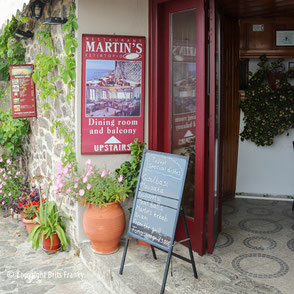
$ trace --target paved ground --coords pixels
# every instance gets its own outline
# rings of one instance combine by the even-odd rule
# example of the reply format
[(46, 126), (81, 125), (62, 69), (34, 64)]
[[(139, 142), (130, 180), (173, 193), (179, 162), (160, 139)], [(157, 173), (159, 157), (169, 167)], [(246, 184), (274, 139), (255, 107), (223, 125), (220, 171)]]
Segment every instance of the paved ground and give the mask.
[(40, 247), (37, 252), (31, 248), (31, 244), (26, 241), (28, 236), (24, 227), (21, 221), (12, 220), (10, 217), (4, 219), (2, 210), (0, 213), (0, 294), (14, 293), (31, 294), (37, 293), (74, 294), (104, 294), (109, 293), (98, 279), (84, 267), (77, 253), (73, 251), (67, 252), (61, 252), (51, 255), (46, 254)]
[[(246, 200), (239, 199), (225, 203), (223, 209), (223, 231), (219, 236), (214, 254), (201, 257), (194, 253), (199, 279), (194, 279), (191, 265), (173, 257), (172, 266), (173, 276), (169, 273), (165, 293), (206, 294), (292, 294), (292, 283), (294, 271), (294, 226), (293, 222), (294, 218), (291, 203), (272, 201)], [(80, 257), (73, 251), (60, 253), (53, 255), (48, 255), (40, 249), (36, 252), (31, 249), (31, 244), (26, 241), (27, 234), (22, 223), (10, 218), (3, 218), (3, 212), (0, 210), (0, 294), (14, 293), (31, 294), (38, 293), (75, 294), (84, 293), (92, 294), (96, 293), (103, 294), (109, 293), (124, 294), (150, 294), (159, 293), (161, 285), (166, 259), (166, 253), (157, 252), (159, 260), (154, 260), (149, 248), (138, 246), (133, 239), (130, 243), (123, 276), (118, 274), (123, 250), (123, 242), (117, 253), (110, 255), (98, 255), (92, 252), (89, 244), (82, 244)], [(187, 248), (178, 244), (174, 251), (187, 257)], [(98, 279), (102, 278), (104, 283), (112, 292), (105, 289)], [(81, 259), (87, 263), (88, 269), (81, 263)]]
[(219, 265), (267, 286), (271, 293), (278, 294), (290, 294), (294, 293), (293, 289), (294, 265), (294, 211), (292, 211), (292, 202), (284, 201), (261, 200), (249, 199), (234, 199), (223, 203), (223, 232), (219, 234), (216, 246), (214, 252), (214, 258)]
[[(213, 255), (205, 255), (201, 257), (195, 252), (194, 256), (196, 263), (199, 278), (197, 281), (193, 276), (191, 265), (176, 258), (172, 258), (172, 277), (169, 270), (165, 294), (171, 293), (194, 294), (293, 294), (294, 262), (294, 231), (292, 203), (277, 201), (236, 199), (223, 204), (223, 232), (219, 235)], [(81, 248), (81, 258), (92, 272), (103, 278), (106, 285), (116, 294), (152, 294), (160, 292), (167, 254), (157, 251), (158, 259), (154, 261), (150, 248), (138, 246), (135, 240), (131, 238), (128, 251), (123, 275), (118, 275), (123, 251), (123, 241), (117, 253), (106, 256), (97, 255), (92, 252), (89, 244), (85, 243)], [(188, 258), (188, 249), (178, 243), (173, 250), (177, 253)]]

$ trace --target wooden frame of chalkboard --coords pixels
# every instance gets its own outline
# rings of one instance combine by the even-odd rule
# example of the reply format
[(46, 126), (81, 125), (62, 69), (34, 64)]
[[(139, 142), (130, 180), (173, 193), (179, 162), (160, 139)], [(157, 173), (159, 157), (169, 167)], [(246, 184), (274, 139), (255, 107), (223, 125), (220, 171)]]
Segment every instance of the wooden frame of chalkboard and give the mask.
[(144, 152), (132, 210), (128, 232), (130, 236), (145, 241), (152, 245), (160, 248), (166, 251), (170, 248), (174, 239), (181, 203), (189, 158), (188, 156), (184, 156), (152, 151), (149, 150)]
[[(155, 247), (168, 253), (167, 262), (162, 285), (161, 293), (164, 293), (170, 261), (172, 255), (177, 257), (192, 264), (193, 273), (195, 278), (197, 278), (197, 274), (191, 245), (184, 213), (181, 204), (189, 159), (189, 157), (180, 155), (159, 152), (155, 151), (145, 150), (143, 156), (137, 185), (135, 195), (126, 241), (120, 269), (120, 274), (122, 274), (128, 246), (129, 236), (142, 240), (150, 244), (153, 256), (156, 260)], [(172, 252), (179, 214), (183, 217), (183, 221), (186, 237), (185, 241), (188, 243), (190, 259), (188, 259)]]

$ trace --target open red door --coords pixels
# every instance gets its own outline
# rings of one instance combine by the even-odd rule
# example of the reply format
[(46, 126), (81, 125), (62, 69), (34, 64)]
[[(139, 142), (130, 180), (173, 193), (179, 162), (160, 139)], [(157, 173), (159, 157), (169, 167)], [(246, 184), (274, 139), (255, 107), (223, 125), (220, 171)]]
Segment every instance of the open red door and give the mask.
[(220, 152), (221, 148), (220, 131), (220, 50), (221, 45), (220, 38), (220, 18), (215, 9), (215, 0), (210, 0), (209, 3), (209, 82), (209, 137), (208, 142), (209, 146), (208, 163), (209, 172), (208, 177), (208, 212), (207, 235), (207, 252), (212, 253), (221, 225), (220, 193), (221, 189), (220, 184), (221, 159)]
[[(205, 131), (206, 71), (206, 46), (207, 42), (205, 30), (205, 17), (204, 0), (191, 0), (171, 1), (155, 0), (150, 2), (150, 65), (149, 69), (150, 77), (149, 132), (149, 148), (155, 150), (166, 152), (187, 155), (191, 156), (182, 203), (186, 216), (188, 228), (193, 249), (201, 255), (205, 253), (205, 225), (206, 219), (205, 182), (207, 178), (205, 174)], [(179, 219), (176, 240), (186, 239), (181, 221)]]

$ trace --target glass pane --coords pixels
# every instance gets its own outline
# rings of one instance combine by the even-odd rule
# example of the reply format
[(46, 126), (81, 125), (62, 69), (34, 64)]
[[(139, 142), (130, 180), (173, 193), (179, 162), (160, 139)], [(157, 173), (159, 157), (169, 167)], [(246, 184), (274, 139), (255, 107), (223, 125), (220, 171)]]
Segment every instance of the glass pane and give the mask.
[(171, 133), (171, 152), (176, 154), (189, 155), (190, 160), (184, 192), (182, 205), (187, 216), (194, 217), (195, 174), (195, 137), (196, 115), (196, 9), (171, 14), (171, 57), (171, 82), (172, 80), (171, 89), (172, 120), (171, 124), (172, 128)]
[[(219, 137), (220, 115), (220, 61), (220, 17), (218, 13), (216, 15), (215, 42), (216, 49), (215, 60), (215, 154), (214, 177), (214, 215), (217, 216), (218, 214), (218, 153)], [(216, 227), (218, 218), (216, 217), (214, 219)]]

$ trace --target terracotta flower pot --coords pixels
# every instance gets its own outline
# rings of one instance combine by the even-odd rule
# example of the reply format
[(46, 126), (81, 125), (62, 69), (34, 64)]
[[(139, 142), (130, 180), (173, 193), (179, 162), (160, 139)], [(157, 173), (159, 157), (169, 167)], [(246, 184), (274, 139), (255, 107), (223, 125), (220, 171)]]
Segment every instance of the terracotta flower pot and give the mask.
[(83, 225), (85, 233), (88, 237), (92, 244), (92, 248), (95, 252), (103, 254), (108, 254), (116, 252), (118, 249), (120, 239), (124, 231), (125, 227), (125, 217), (124, 212), (119, 203), (114, 202), (107, 204), (107, 207), (103, 206), (99, 207), (89, 203), (84, 215), (83, 220)]
[(29, 235), (31, 231), (36, 224), (37, 226), (37, 223), (33, 220), (28, 219), (24, 218), (22, 220), (26, 227), (28, 233)]
[(148, 243), (144, 241), (137, 239), (137, 241), (138, 245), (147, 247), (151, 247), (152, 246)]
[(46, 252), (50, 252), (50, 253), (59, 251), (61, 247), (60, 242), (60, 240), (57, 234), (53, 233), (52, 236), (53, 236), (53, 240), (52, 247), (51, 246), (51, 240), (49, 236), (46, 240), (45, 235), (43, 238), (43, 248)]

